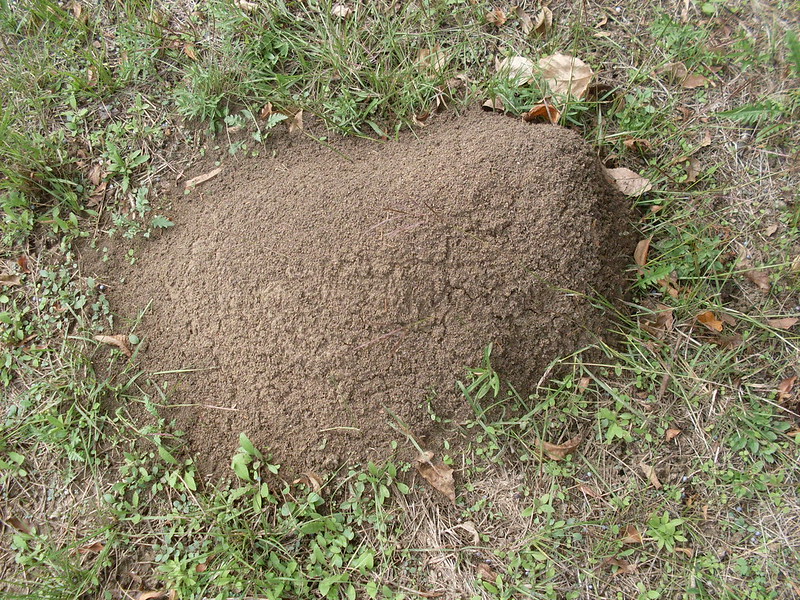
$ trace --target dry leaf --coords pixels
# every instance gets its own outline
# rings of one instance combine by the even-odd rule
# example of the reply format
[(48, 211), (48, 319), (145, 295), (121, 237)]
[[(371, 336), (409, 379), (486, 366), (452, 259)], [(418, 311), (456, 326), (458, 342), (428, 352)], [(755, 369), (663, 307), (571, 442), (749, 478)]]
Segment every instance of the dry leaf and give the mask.
[(739, 334), (735, 334), (731, 335), (723, 336), (718, 336), (710, 341), (724, 349), (734, 349), (740, 346), (743, 340), (742, 336)]
[(196, 61), (198, 57), (197, 56), (195, 48), (193, 44), (189, 42), (183, 44), (183, 53), (191, 59)]
[(532, 31), (541, 36), (546, 36), (552, 28), (553, 20), (553, 13), (547, 6), (543, 6), (537, 14), (535, 21), (533, 22)]
[(751, 269), (744, 272), (745, 277), (755, 284), (761, 291), (766, 293), (770, 290), (771, 286), (769, 274), (769, 271), (764, 269)]
[[(251, 12), (257, 8), (258, 6), (256, 3), (245, 0), (235, 0), (234, 3), (238, 8), (247, 12)], [(141, 600), (143, 599), (138, 599)]]
[(585, 376), (580, 378), (579, 383), (578, 381), (577, 389), (582, 392), (586, 390), (589, 386), (591, 381), (591, 377)]
[(261, 119), (266, 120), (273, 114), (273, 106), (271, 102), (269, 102), (260, 110), (260, 115)]
[(535, 105), (527, 112), (522, 117), (524, 121), (529, 122), (539, 120), (543, 120), (553, 124), (557, 124), (562, 114), (550, 103), (546, 99), (542, 103)]
[(609, 557), (604, 560), (601, 564), (601, 566), (613, 565), (618, 567), (618, 570), (613, 575), (624, 574), (633, 574), (636, 570), (636, 564), (629, 563), (628, 561), (622, 559), (618, 559), (613, 557)]
[(288, 121), (288, 129), (290, 133), (303, 130), (304, 126), (303, 119), (303, 110), (301, 109), (292, 117)]
[(447, 61), (445, 54), (441, 50), (441, 46), (437, 44), (432, 48), (423, 48), (419, 50), (417, 62), (422, 67), (438, 72), (442, 71), (446, 65)]
[(699, 144), (699, 148), (710, 146), (712, 142), (712, 135), (710, 131), (706, 130), (704, 133), (703, 138)]
[[(634, 251), (634, 259), (637, 266), (642, 267), (646, 265), (650, 244), (652, 238), (648, 238), (639, 241)], [(643, 274), (643, 270), (640, 267), (639, 272)]]
[(692, 183), (696, 181), (701, 169), (699, 161), (693, 157), (688, 157), (688, 159), (686, 162), (685, 169), (687, 174), (686, 183)]
[(711, 311), (706, 311), (697, 315), (697, 320), (711, 330), (717, 332), (721, 332), (723, 329), (723, 322), (717, 318), (715, 314)]
[(677, 83), (683, 82), (686, 78), (688, 74), (688, 70), (683, 62), (671, 62), (656, 70), (656, 75), (667, 75), (670, 80)]
[(778, 224), (772, 224), (765, 228), (764, 233), (766, 237), (770, 237), (775, 234), (778, 230), (779, 227)]
[(778, 397), (780, 401), (788, 399), (792, 396), (792, 390), (795, 384), (799, 377), (795, 375), (784, 379), (779, 383), (777, 387)]
[(218, 167), (208, 172), (192, 178), (185, 182), (185, 189), (189, 189), (205, 182), (219, 175), (222, 171), (222, 167)]
[(454, 527), (463, 529), (472, 535), (472, 539), (473, 545), (477, 545), (480, 541), (480, 536), (477, 530), (473, 521), (466, 521), (457, 525)]
[(104, 543), (98, 542), (76, 549), (79, 554), (97, 554), (101, 552), (105, 547)]
[(352, 13), (352, 9), (344, 4), (338, 3), (332, 6), (331, 12), (332, 16), (343, 19), (347, 17)]
[(684, 547), (675, 547), (673, 551), (685, 554), (688, 558), (692, 558), (694, 554), (694, 550), (692, 548)]
[(577, 99), (583, 98), (594, 74), (590, 67), (580, 59), (559, 53), (538, 60), (538, 65), (544, 78), (553, 94), (566, 96), (571, 95)]
[(201, 573), (206, 571), (209, 565), (205, 562), (201, 563), (198, 563), (195, 568), (196, 573)]
[(637, 138), (627, 138), (623, 143), (626, 148), (631, 149), (637, 149), (641, 151), (649, 150), (651, 149), (651, 145), (649, 141), (645, 139)]
[(12, 516), (5, 520), (6, 524), (10, 526), (16, 530), (20, 532), (29, 535), (33, 535), (34, 531), (33, 527), (25, 520), (17, 517)]
[(11, 287), (21, 285), (21, 281), (19, 276), (10, 274), (4, 274), (0, 276), (0, 285), (7, 286)]
[(499, 27), (506, 23), (507, 19), (505, 12), (502, 9), (496, 8), (486, 13), (486, 18), (487, 22), (491, 24)]
[(540, 441), (540, 448), (550, 459), (558, 461), (563, 460), (569, 455), (575, 452), (582, 442), (583, 436), (584, 435), (580, 434), (560, 445), (553, 444), (545, 441)]
[(672, 440), (678, 436), (683, 431), (680, 429), (675, 429), (671, 428), (666, 431), (665, 439), (668, 442)]
[(136, 600), (175, 600), (177, 596), (176, 590), (172, 590), (168, 591), (152, 591), (142, 592), (138, 595)]
[(624, 194), (628, 196), (638, 196), (652, 189), (652, 185), (649, 180), (629, 169), (622, 167), (620, 168), (606, 169), (606, 172), (609, 177), (611, 182)]
[(88, 177), (93, 186), (99, 186), (102, 178), (102, 167), (98, 162), (91, 167)]
[(100, 205), (105, 198), (108, 182), (103, 180), (93, 191), (88, 202), (89, 207)]
[(28, 263), (28, 257), (25, 255), (20, 255), (17, 259), (17, 264), (20, 268), (21, 272), (27, 274), (31, 272)]
[(534, 27), (533, 21), (526, 11), (520, 6), (516, 6), (513, 10), (515, 14), (519, 20), (521, 24), (521, 29), (524, 35), (528, 35), (533, 31)]
[(488, 99), (482, 104), (482, 108), (486, 111), (504, 112), (504, 105), (502, 100), (499, 96), (493, 99)]
[(600, 20), (593, 27), (598, 28), (602, 27), (607, 24), (608, 20), (608, 16), (604, 13), (600, 18)]
[(635, 525), (629, 525), (625, 527), (624, 536), (621, 541), (624, 544), (642, 544), (643, 540), (642, 536), (638, 529)]
[(535, 65), (532, 60), (521, 56), (506, 57), (496, 65), (497, 72), (505, 74), (507, 78), (514, 80), (517, 86), (521, 86), (535, 81)]
[(768, 319), (767, 322), (768, 325), (774, 328), (781, 329), (790, 329), (800, 321), (800, 319), (795, 317), (786, 317), (784, 318), (772, 319)]
[(323, 485), (323, 481), (316, 473), (312, 471), (306, 472), (301, 472), (302, 477), (294, 480), (293, 483), (294, 485), (302, 483), (309, 485), (312, 489), (313, 492), (318, 493), (321, 491)]
[(682, 87), (686, 89), (693, 89), (704, 86), (710, 82), (707, 78), (701, 75), (693, 74), (688, 74), (681, 83)]
[(579, 490), (588, 496), (598, 499), (601, 498), (601, 494), (593, 487), (586, 484), (580, 484), (578, 487)]
[(427, 480), (433, 487), (449, 498), (452, 503), (455, 504), (455, 490), (453, 476), (453, 469), (443, 463), (434, 465), (432, 461), (435, 453), (428, 451), (421, 454), (415, 461), (415, 465), (417, 470), (423, 478)]
[(661, 489), (662, 485), (658, 478), (656, 473), (654, 467), (648, 465), (643, 462), (639, 462), (639, 466), (650, 482), (656, 489)]
[(656, 307), (658, 311), (656, 314), (656, 318), (654, 322), (654, 327), (666, 331), (671, 331), (674, 324), (674, 318), (673, 309), (665, 305), (658, 303)]
[(481, 562), (476, 565), (476, 577), (479, 579), (494, 582), (497, 578), (497, 573), (486, 563)]
[(128, 344), (128, 336), (121, 334), (116, 335), (97, 335), (93, 337), (97, 342), (113, 346), (117, 348), (128, 357), (132, 356), (131, 350)]

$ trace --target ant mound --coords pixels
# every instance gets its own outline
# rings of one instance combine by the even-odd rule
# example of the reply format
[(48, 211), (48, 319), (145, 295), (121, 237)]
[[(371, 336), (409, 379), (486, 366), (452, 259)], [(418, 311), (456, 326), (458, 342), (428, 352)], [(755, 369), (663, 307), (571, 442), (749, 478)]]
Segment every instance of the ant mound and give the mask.
[(398, 429), (407, 427), (422, 443), (434, 443), (436, 420), (460, 422), (475, 414), (454, 383), (465, 376), (465, 367), (480, 367), (484, 349), (492, 343), (492, 366), (519, 390), (531, 390), (550, 363), (603, 338), (609, 319), (592, 300), (621, 298), (632, 241), (627, 201), (610, 186), (596, 157), (577, 134), (557, 126), (529, 124), (499, 116), (471, 113), (389, 143), (334, 139), (324, 146), (301, 135), (275, 135), (267, 158), (240, 160), (174, 203), (170, 217), (177, 225), (142, 245), (135, 265), (119, 260), (105, 274), (115, 312), (132, 319), (149, 304), (137, 333), (143, 340), (139, 365), (167, 382), (168, 415), (186, 432), (191, 450), (206, 473), (227, 474), (242, 431), (287, 471), (329, 470), (340, 464), (387, 458), (392, 439), (406, 443)]

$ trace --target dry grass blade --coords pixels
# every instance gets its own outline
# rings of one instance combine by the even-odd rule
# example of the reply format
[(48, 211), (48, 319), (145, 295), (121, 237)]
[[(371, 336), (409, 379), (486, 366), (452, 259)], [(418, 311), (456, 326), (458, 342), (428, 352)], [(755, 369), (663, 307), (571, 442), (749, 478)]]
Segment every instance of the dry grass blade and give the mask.
[(219, 175), (222, 171), (222, 167), (218, 167), (208, 172), (192, 178), (186, 181), (185, 185), (186, 189), (190, 189), (211, 179)]

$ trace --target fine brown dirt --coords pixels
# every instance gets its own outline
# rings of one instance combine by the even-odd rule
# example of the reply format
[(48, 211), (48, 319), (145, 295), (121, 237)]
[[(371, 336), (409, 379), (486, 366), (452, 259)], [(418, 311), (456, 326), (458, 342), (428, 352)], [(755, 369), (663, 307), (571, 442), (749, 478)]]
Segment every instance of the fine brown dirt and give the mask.
[(152, 304), (137, 332), (146, 341), (139, 358), (146, 371), (195, 370), (156, 378), (168, 381), (168, 398), (175, 406), (167, 411), (187, 433), (191, 448), (206, 471), (227, 474), (242, 431), (288, 471), (329, 470), (339, 464), (387, 457), (391, 440), (406, 441), (390, 424), (397, 414), (421, 440), (433, 432), (432, 414), (457, 421), (470, 417), (470, 408), (455, 386), (467, 366), (479, 366), (483, 347), (494, 342), (493, 365), (517, 389), (530, 390), (551, 361), (603, 337), (609, 321), (584, 295), (620, 298), (632, 247), (627, 201), (609, 186), (595, 157), (578, 135), (561, 127), (527, 124), (501, 116), (472, 113), (384, 144), (359, 140), (329, 140), (337, 152), (300, 134), (275, 136), (265, 158), (239, 161), (186, 197), (176, 197), (170, 217), (177, 225), (142, 246), (135, 266), (117, 258), (100, 269), (111, 290), (112, 308), (131, 319), (152, 300)]

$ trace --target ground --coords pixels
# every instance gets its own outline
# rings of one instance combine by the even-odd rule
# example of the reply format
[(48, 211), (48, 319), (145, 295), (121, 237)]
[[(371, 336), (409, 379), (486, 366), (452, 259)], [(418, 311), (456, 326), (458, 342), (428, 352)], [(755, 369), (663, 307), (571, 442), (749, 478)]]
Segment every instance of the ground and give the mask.
[[(441, 597), (446, 598), (791, 598), (800, 594), (798, 570), (798, 320), (800, 316), (800, 200), (797, 193), (800, 48), (796, 2), (523, 3), (519, 6), (474, 1), (342, 3), (295, 2), (104, 3), (33, 1), (1, 6), (3, 97), (0, 177), (4, 269), (0, 281), (3, 405), (0, 469), (3, 531), (0, 581), (6, 597), (81, 598)], [(479, 236), (529, 225), (521, 216), (502, 223), (509, 196), (534, 187), (516, 170), (518, 130), (573, 140), (544, 155), (522, 148), (537, 164), (524, 174), (556, 180), (576, 164), (566, 148), (580, 139), (599, 190), (620, 187), (634, 216), (596, 237), (601, 251), (583, 245), (592, 226), (572, 200), (548, 219), (564, 221), (499, 249), (475, 284), (507, 286), (520, 277), (505, 253), (526, 255), (543, 237), (576, 240), (581, 258), (564, 253), (558, 283), (588, 299), (601, 336), (583, 340), (568, 327), (527, 368), (515, 369), (507, 348), (542, 339), (512, 327), (516, 308), (506, 302), (499, 328), (471, 318), (426, 370), (418, 353), (408, 357), (414, 376), (453, 377), (449, 405), (420, 395), (413, 378), (393, 390), (417, 396), (401, 411), (369, 424), (384, 427), (388, 454), (347, 453), (303, 467), (296, 454), (286, 469), (272, 461), (269, 442), (233, 418), (198, 435), (181, 415), (180, 381), (204, 391), (194, 363), (198, 349), (162, 341), (150, 331), (189, 332), (232, 365), (251, 356), (231, 338), (218, 293), (228, 273), (247, 281), (257, 210), (242, 179), (278, 190), (292, 207), (337, 185), (367, 201), (391, 165), (423, 161), (426, 139), (447, 150), (478, 140), (452, 163), (423, 166), (469, 193), (445, 201), (445, 224), (461, 203), (489, 197), (483, 217), (461, 233)], [(274, 198), (267, 207), (269, 230), (310, 254), (358, 225), (360, 211), (342, 213), (343, 227), (308, 231)], [(400, 231), (425, 242), (433, 266), (446, 229), (438, 220)], [(408, 202), (441, 200), (423, 180), (392, 180)], [(632, 231), (628, 260), (593, 263), (608, 242)], [(314, 167), (374, 147), (384, 150), (332, 175)], [(383, 262), (407, 259), (409, 245), (381, 238)], [(264, 380), (231, 370), (225, 389), (241, 393)], [(469, 154), (481, 154), (492, 172), (471, 189)], [(288, 178), (246, 166), (289, 162)], [(567, 87), (555, 64), (573, 65), (572, 87)], [(280, 341), (294, 365), (307, 353)], [(440, 434), (435, 444), (421, 433), (421, 418)], [(388, 277), (391, 298), (410, 288)], [(408, 321), (399, 301), (391, 323)], [(343, 389), (362, 376), (344, 370)], [(612, 293), (621, 280), (629, 281), (626, 294)], [(179, 307), (169, 319), (164, 297)], [(452, 418), (456, 403), (471, 410)], [(153, 303), (136, 305), (137, 291)], [(223, 194), (240, 202), (232, 211)]]

